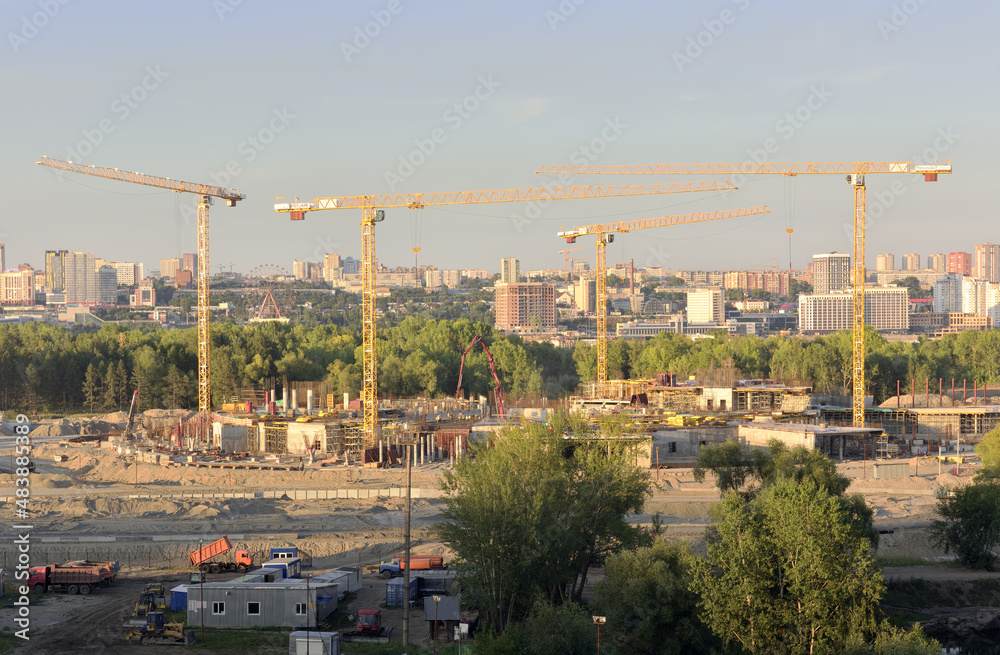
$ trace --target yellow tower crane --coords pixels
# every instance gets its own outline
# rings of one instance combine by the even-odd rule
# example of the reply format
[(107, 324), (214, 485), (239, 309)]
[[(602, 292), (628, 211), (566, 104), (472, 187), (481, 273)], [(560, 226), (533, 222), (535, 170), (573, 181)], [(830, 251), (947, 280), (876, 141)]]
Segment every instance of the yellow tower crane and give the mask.
[(486, 203), (523, 202), (646, 195), (687, 192), (731, 190), (737, 188), (727, 182), (703, 182), (698, 184), (577, 186), (567, 187), (549, 187), (421, 194), (391, 194), (317, 198), (311, 201), (274, 204), (278, 213), (288, 213), (291, 220), (303, 220), (305, 213), (312, 211), (338, 209), (362, 209), (362, 255), (361, 262), (362, 284), (362, 312), (363, 378), (362, 393), (364, 444), (367, 449), (376, 443), (377, 411), (377, 369), (375, 291), (376, 273), (375, 244), (375, 224), (385, 219), (383, 208), (400, 208), (421, 209), (426, 206)]
[(865, 317), (865, 175), (878, 173), (921, 174), (926, 181), (937, 181), (938, 174), (952, 173), (951, 163), (920, 165), (909, 162), (847, 162), (763, 163), (746, 162), (741, 163), (714, 163), (589, 166), (550, 166), (539, 169), (536, 173), (609, 174), (723, 175), (753, 175), (760, 174), (794, 176), (804, 174), (842, 174), (854, 190), (852, 291), (853, 295), (853, 380), (852, 399), (854, 427), (865, 427), (865, 339), (864, 335)]
[(574, 243), (579, 236), (596, 235), (596, 286), (597, 324), (597, 393), (602, 397), (606, 396), (608, 377), (607, 289), (606, 282), (607, 269), (606, 256), (606, 246), (614, 241), (614, 233), (625, 233), (635, 230), (681, 225), (761, 214), (771, 211), (765, 206), (713, 212), (700, 212), (585, 226), (558, 232), (557, 237), (565, 239), (567, 243)]
[(198, 376), (199, 412), (209, 412), (211, 407), (209, 311), (209, 208), (213, 196), (225, 200), (228, 206), (235, 206), (237, 201), (244, 200), (245, 195), (235, 190), (124, 171), (114, 168), (83, 165), (71, 162), (53, 159), (43, 156), (36, 164), (66, 171), (171, 190), (180, 193), (193, 193), (199, 197), (197, 230), (198, 256), (197, 284), (198, 288)]

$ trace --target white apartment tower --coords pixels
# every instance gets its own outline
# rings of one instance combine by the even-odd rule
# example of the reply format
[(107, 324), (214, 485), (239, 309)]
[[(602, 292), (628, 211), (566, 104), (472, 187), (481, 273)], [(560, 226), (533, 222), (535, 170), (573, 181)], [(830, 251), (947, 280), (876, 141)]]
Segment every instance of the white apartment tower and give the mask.
[(825, 294), (851, 288), (851, 264), (850, 255), (836, 252), (813, 255), (813, 288), (815, 294)]

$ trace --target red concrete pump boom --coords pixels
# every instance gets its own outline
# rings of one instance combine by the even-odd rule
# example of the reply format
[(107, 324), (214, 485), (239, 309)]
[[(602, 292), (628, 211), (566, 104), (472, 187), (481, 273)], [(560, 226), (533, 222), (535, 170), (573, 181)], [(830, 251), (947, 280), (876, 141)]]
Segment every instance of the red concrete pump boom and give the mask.
[(505, 411), (503, 402), (501, 385), (496, 370), (492, 354), (486, 344), (480, 335), (475, 335), (469, 345), (465, 350), (462, 355), (456, 393), (456, 398), (459, 398), (461, 394), (461, 387), (465, 358), (468, 353), (478, 341), (482, 346), (487, 356), (492, 374), (496, 383), (496, 390), (498, 410), (501, 418), (505, 416)]

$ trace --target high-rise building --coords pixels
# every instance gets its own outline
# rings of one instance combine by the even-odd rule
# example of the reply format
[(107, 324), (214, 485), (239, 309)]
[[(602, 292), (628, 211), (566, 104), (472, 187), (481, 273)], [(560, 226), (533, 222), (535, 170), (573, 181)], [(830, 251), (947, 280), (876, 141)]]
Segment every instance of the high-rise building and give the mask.
[(937, 253), (929, 256), (927, 265), (927, 269), (941, 273), (946, 273), (947, 256), (942, 253)]
[(469, 279), (487, 279), (491, 277), (487, 271), (483, 269), (464, 269), (461, 271), (463, 278)]
[(154, 287), (150, 284), (139, 284), (136, 289), (135, 293), (130, 294), (130, 305), (134, 307), (154, 307), (156, 303), (156, 295)]
[(550, 330), (556, 327), (555, 297), (555, 285), (540, 283), (512, 283), (510, 284), (498, 284), (495, 288), (495, 328), (502, 330), (535, 329), (542, 330)]
[(934, 284), (933, 301), (934, 312), (939, 313), (958, 312), (962, 312), (963, 285), (962, 282), (963, 276), (956, 273), (946, 273), (939, 278)]
[(437, 269), (424, 270), (424, 286), (430, 289), (436, 289), (443, 285), (443, 278), (442, 271)]
[(592, 314), (596, 313), (596, 280), (591, 278), (578, 280), (574, 287), (574, 300), (576, 308), (587, 314)]
[(67, 303), (99, 303), (99, 287), (94, 255), (78, 251), (71, 254), (64, 255), (65, 291)]
[(996, 283), (1000, 282), (1000, 244), (985, 243), (976, 246), (975, 251), (974, 276), (992, 283)]
[(179, 258), (160, 259), (160, 273), (162, 278), (168, 278), (172, 279), (176, 278), (177, 271), (183, 268), (181, 259)]
[(915, 253), (903, 254), (902, 263), (903, 270), (910, 271), (921, 270), (921, 259), (919, 254)]
[(947, 256), (945, 269), (947, 273), (956, 273), (960, 275), (972, 275), (972, 254), (965, 252), (949, 252)]
[(510, 284), (517, 283), (520, 279), (520, 271), (518, 258), (503, 258), (501, 261), (501, 273), (500, 284)]
[(339, 277), (339, 272), (334, 274), (334, 271), (341, 268), (341, 259), (339, 254), (324, 254), (322, 270), (323, 281), (330, 282)]
[[(846, 291), (827, 294), (804, 294), (799, 296), (799, 312), (800, 332), (805, 333), (825, 333), (853, 329), (853, 293)], [(908, 290), (904, 287), (881, 286), (865, 288), (865, 322), (881, 332), (905, 332), (909, 327), (909, 309)]]
[(21, 305), (33, 305), (35, 297), (34, 282), (35, 273), (30, 266), (23, 266), (16, 270), (0, 271), (0, 304)]
[(49, 293), (63, 293), (65, 290), (65, 258), (68, 254), (68, 250), (49, 250), (45, 252), (45, 263), (46, 291)]
[(705, 288), (701, 289), (695, 289), (687, 292), (687, 317), (688, 323), (702, 324), (713, 323), (722, 323), (724, 319), (724, 311), (723, 294), (721, 289)]
[(815, 294), (824, 294), (851, 288), (851, 266), (850, 255), (835, 252), (813, 255), (813, 288)]
[(345, 275), (360, 273), (360, 261), (356, 260), (350, 256), (342, 259), (342, 268)]
[(144, 279), (144, 264), (133, 262), (117, 262), (114, 264), (117, 274), (117, 285), (125, 287), (134, 286)]
[(961, 311), (965, 313), (972, 314), (979, 316), (987, 316), (989, 311), (988, 302), (988, 290), (991, 285), (988, 281), (970, 276), (963, 276), (961, 279), (961, 287), (962, 291), (961, 302)]
[(885, 253), (876, 256), (876, 271), (891, 271), (895, 270), (895, 255), (891, 253)]
[(97, 300), (98, 304), (113, 305), (117, 303), (117, 278), (118, 274), (116, 268), (109, 266), (103, 266), (97, 269), (97, 277), (98, 285)]
[(182, 268), (191, 272), (196, 278), (198, 273), (198, 255), (195, 253), (187, 253), (182, 255)]
[(442, 270), (442, 284), (449, 288), (455, 288), (461, 285), (462, 279), (462, 274), (460, 270)]

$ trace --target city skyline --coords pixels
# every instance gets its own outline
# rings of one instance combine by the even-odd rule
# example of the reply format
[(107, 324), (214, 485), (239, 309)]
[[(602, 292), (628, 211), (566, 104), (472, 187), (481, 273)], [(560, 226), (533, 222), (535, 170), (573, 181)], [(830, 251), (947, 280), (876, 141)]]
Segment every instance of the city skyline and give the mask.
[[(554, 181), (532, 172), (544, 164), (691, 161), (953, 160), (955, 173), (929, 185), (907, 176), (869, 176), (868, 268), (879, 251), (920, 252), (968, 250), (972, 244), (992, 241), (987, 170), (999, 130), (988, 114), (997, 93), (969, 62), (996, 62), (1000, 51), (988, 31), (998, 7), (962, 9), (928, 3), (896, 16), (894, 6), (855, 2), (837, 6), (763, 5), (740, 0), (715, 7), (634, 3), (627, 8), (590, 3), (480, 5), (447, 8), (380, 2), (343, 6), (265, 7), (224, 0), (214, 4), (184, 0), (168, 7), (109, 2), (97, 7), (59, 4), (53, 16), (37, 21), (38, 2), (10, 2), (0, 9), (9, 39), (1, 74), (13, 99), (3, 110), (12, 129), (0, 166), (5, 181), (0, 241), (7, 244), (8, 267), (24, 261), (40, 268), (43, 251), (56, 247), (99, 253), (108, 259), (153, 262), (195, 250), (193, 198), (33, 167), (40, 155), (240, 188), (249, 197), (236, 208), (213, 207), (211, 271), (232, 264), (245, 271), (265, 262), (320, 261), (326, 252), (360, 253), (360, 211), (316, 212), (297, 224), (273, 212), (274, 198), (531, 187)], [(407, 265), (415, 248), (443, 268), (469, 268), (513, 254), (528, 269), (560, 267), (558, 228), (607, 220), (769, 204), (771, 215), (622, 236), (608, 250), (608, 264), (629, 260), (674, 269), (757, 269), (789, 266), (786, 227), (793, 227), (792, 266), (801, 270), (815, 252), (850, 251), (851, 190), (838, 176), (762, 177), (740, 181), (740, 192), (567, 201), (536, 208), (514, 203), (389, 211), (377, 231), (377, 256), (389, 267)], [(681, 178), (577, 176), (572, 184), (689, 181)], [(607, 42), (590, 61), (570, 54), (593, 51), (597, 38)], [(275, 25), (293, 26), (296, 39), (280, 37)], [(913, 57), (934, 42), (934, 58)]]

